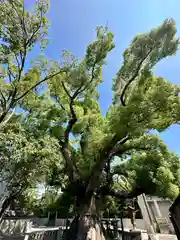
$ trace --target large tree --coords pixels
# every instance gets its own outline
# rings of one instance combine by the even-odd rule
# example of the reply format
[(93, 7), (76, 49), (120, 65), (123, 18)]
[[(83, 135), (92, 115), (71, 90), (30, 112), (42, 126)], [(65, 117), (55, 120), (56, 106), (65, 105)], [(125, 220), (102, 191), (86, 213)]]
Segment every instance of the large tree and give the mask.
[[(66, 237), (70, 239), (81, 239), (88, 238), (90, 234), (96, 234), (98, 239), (103, 239), (98, 220), (101, 198), (106, 195), (122, 198), (130, 198), (142, 193), (153, 193), (148, 187), (135, 181), (130, 192), (114, 186), (111, 171), (111, 164), (116, 157), (128, 159), (141, 153), (147, 155), (142, 159), (147, 162), (164, 161), (164, 164), (157, 165), (162, 167), (156, 175), (161, 174), (166, 166), (167, 158), (171, 159), (171, 155), (159, 137), (153, 134), (151, 130), (156, 130), (160, 132), (167, 128), (172, 124), (179, 122), (179, 85), (174, 85), (160, 77), (156, 78), (152, 71), (156, 63), (167, 56), (174, 55), (178, 47), (178, 40), (175, 35), (176, 31), (174, 20), (165, 20), (162, 25), (146, 34), (135, 37), (129, 47), (124, 53), (124, 62), (114, 81), (113, 87), (114, 95), (114, 101), (104, 117), (99, 106), (97, 88), (102, 81), (102, 68), (107, 55), (114, 47), (113, 34), (109, 32), (107, 27), (97, 27), (97, 39), (88, 46), (85, 56), (82, 61), (78, 61), (68, 52), (64, 52), (62, 66), (66, 71), (49, 81), (43, 95), (34, 91), (23, 99), (22, 105), (28, 113), (26, 119), (36, 119), (34, 127), (38, 132), (43, 128), (47, 134), (58, 140), (61, 157), (65, 162), (65, 172), (68, 177), (64, 187), (76, 200), (76, 211), (77, 215)], [(171, 183), (175, 185), (172, 178)]]
[[(53, 62), (47, 63), (46, 58), (35, 61), (33, 66), (25, 71), (25, 60), (28, 52), (39, 40), (43, 40), (46, 33), (43, 29), (47, 25), (44, 16), (46, 8), (42, 0), (39, 4), (36, 13), (30, 13), (26, 11), (21, 1), (3, 1), (0, 6), (1, 14), (1, 26), (2, 72), (0, 89), (1, 93), (1, 122), (7, 120), (12, 108), (18, 103), (25, 112), (26, 130), (38, 137), (49, 137), (59, 146), (59, 161), (64, 160), (64, 189), (70, 192), (76, 201), (76, 216), (66, 237), (68, 239), (93, 239), (93, 235), (98, 239), (104, 239), (98, 219), (101, 196), (107, 195), (122, 198), (133, 197), (142, 193), (148, 193), (148, 187), (134, 184), (132, 191), (119, 191), (114, 186), (110, 170), (112, 161), (117, 157), (133, 156), (135, 152), (154, 153), (153, 157), (158, 154), (167, 156), (164, 146), (159, 138), (151, 133), (151, 130), (163, 131), (171, 125), (179, 122), (179, 86), (175, 85), (160, 77), (156, 78), (152, 71), (154, 66), (162, 59), (175, 54), (178, 48), (179, 40), (176, 36), (175, 22), (171, 19), (165, 20), (162, 25), (146, 34), (136, 36), (124, 53), (124, 61), (113, 83), (114, 100), (107, 112), (103, 117), (98, 101), (99, 95), (97, 89), (99, 85), (103, 80), (102, 69), (108, 53), (114, 48), (113, 35), (107, 28), (97, 27), (97, 39), (87, 47), (86, 54), (80, 62), (71, 53), (64, 51), (61, 63)], [(47, 83), (41, 91), (36, 86), (45, 81)], [(3, 16), (6, 11), (8, 17)], [(147, 161), (152, 160), (150, 155)]]

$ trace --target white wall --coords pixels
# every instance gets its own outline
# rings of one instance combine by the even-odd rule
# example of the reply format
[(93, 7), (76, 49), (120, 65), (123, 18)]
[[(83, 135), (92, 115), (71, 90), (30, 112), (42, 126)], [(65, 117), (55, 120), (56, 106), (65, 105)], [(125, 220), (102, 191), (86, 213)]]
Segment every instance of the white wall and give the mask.
[(169, 201), (163, 200), (165, 201), (158, 201), (158, 203), (162, 216), (165, 217), (170, 221), (169, 216), (169, 209), (171, 205), (171, 202)]
[[(145, 227), (145, 223), (143, 219), (136, 219), (136, 228), (139, 229), (145, 230), (146, 228)], [(132, 229), (132, 227), (131, 220), (129, 219), (123, 219), (124, 228), (131, 229)], [(121, 227), (121, 225), (119, 221), (118, 226), (120, 229)]]

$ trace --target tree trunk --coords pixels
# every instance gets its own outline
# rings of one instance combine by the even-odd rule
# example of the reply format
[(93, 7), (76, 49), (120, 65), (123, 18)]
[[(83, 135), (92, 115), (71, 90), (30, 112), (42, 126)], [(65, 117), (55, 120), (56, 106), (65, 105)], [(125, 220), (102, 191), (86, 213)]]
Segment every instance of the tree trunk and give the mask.
[(10, 208), (13, 198), (10, 196), (11, 197), (7, 197), (3, 203), (0, 211), (0, 223), (1, 223), (3, 218), (6, 211), (7, 210)]
[(85, 240), (83, 239), (90, 240), (105, 240), (105, 239), (101, 225), (99, 220), (93, 216), (87, 216), (84, 215), (80, 216), (79, 221), (78, 229), (77, 234), (77, 240)]
[(67, 232), (64, 237), (65, 240), (105, 240), (103, 228), (99, 219), (98, 215), (98, 211), (96, 207), (96, 203), (94, 195), (89, 198), (90, 199), (86, 198), (84, 202), (80, 207), (80, 209), (79, 213), (74, 219), (70, 226), (70, 228)]
[(123, 217), (122, 215), (120, 219), (121, 223), (121, 228), (122, 240), (126, 239), (125, 238), (124, 233), (124, 226), (123, 221)]

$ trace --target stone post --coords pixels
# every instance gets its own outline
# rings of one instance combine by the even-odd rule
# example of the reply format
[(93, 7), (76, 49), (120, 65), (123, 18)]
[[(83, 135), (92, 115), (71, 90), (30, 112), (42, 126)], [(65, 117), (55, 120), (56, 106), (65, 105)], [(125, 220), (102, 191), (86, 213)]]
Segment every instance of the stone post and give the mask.
[(148, 233), (154, 233), (154, 229), (153, 224), (151, 217), (151, 216), (148, 205), (146, 199), (145, 195), (143, 194), (139, 196), (138, 197), (138, 202), (143, 218), (143, 219), (145, 223), (146, 229)]
[(159, 206), (156, 200), (153, 200), (154, 205), (156, 214), (157, 214), (156, 217), (161, 218), (162, 216)]

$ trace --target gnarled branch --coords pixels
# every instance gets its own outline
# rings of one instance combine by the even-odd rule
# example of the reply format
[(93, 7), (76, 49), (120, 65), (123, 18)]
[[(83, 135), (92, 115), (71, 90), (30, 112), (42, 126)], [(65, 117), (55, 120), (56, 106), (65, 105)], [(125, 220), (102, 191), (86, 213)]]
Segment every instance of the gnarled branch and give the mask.
[(127, 106), (126, 105), (124, 97), (127, 90), (131, 83), (135, 80), (139, 73), (143, 64), (153, 50), (154, 49), (150, 49), (146, 55), (142, 59), (139, 63), (135, 72), (128, 82), (125, 86), (121, 94), (120, 99), (123, 106)]
[(109, 189), (105, 187), (104, 186), (101, 190), (101, 194), (106, 195), (107, 195), (118, 198), (119, 199), (129, 199), (134, 198), (144, 193), (144, 190), (143, 189), (138, 187), (132, 190), (133, 191), (117, 190), (113, 189)]
[(70, 112), (71, 116), (69, 120), (66, 128), (64, 133), (64, 137), (65, 137), (64, 141), (60, 143), (62, 147), (61, 151), (66, 161), (69, 174), (69, 180), (72, 182), (74, 180), (74, 176), (75, 170), (77, 173), (77, 168), (73, 162), (72, 159), (72, 154), (68, 147), (69, 143), (69, 136), (71, 132), (73, 127), (76, 123), (77, 121), (77, 117), (74, 108), (74, 101), (79, 94), (80, 94), (87, 89), (94, 79), (95, 75), (95, 67), (97, 63), (97, 60), (96, 60), (93, 65), (91, 74), (91, 78), (89, 82), (83, 87), (83, 81), (77, 90), (75, 91), (73, 95), (72, 96), (66, 87), (64, 82), (62, 82), (62, 86), (64, 90), (70, 101), (69, 108), (70, 106)]

